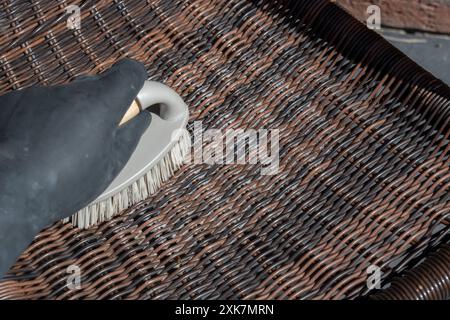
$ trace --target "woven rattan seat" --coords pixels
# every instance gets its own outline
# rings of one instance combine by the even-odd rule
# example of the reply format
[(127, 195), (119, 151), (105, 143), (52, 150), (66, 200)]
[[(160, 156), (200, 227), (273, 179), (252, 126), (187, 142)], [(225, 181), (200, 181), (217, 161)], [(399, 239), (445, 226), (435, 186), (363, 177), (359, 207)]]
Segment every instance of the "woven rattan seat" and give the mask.
[[(0, 92), (6, 92), (39, 83), (47, 85), (67, 82), (80, 74), (101, 72), (124, 56), (145, 62), (151, 79), (164, 82), (181, 94), (190, 108), (190, 132), (196, 120), (206, 129), (279, 129), (280, 161), (278, 174), (261, 175), (261, 164), (187, 164), (166, 183), (158, 193), (109, 222), (88, 230), (81, 230), (59, 222), (42, 231), (0, 284), (0, 298), (78, 298), (121, 299), (146, 298), (333, 299), (372, 296), (376, 298), (448, 298), (450, 285), (449, 221), (450, 203), (449, 131), (450, 89), (334, 4), (324, 0), (309, 1), (229, 0), (71, 1), (81, 8), (81, 30), (68, 30), (64, 5), (56, 6), (52, 1), (1, 1), (5, 21), (13, 25), (0, 35)], [(381, 268), (383, 289), (395, 280), (407, 284), (392, 286), (389, 292), (372, 292), (366, 284), (370, 265)], [(82, 270), (81, 290), (71, 290), (66, 287), (67, 267), (78, 265)]]

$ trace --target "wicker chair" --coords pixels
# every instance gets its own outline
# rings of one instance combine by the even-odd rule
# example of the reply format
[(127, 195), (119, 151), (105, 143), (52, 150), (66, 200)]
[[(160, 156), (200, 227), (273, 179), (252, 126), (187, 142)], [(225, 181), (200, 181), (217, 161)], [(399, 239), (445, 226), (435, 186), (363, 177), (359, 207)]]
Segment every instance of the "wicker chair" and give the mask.
[[(82, 74), (101, 72), (123, 56), (131, 57), (144, 62), (151, 78), (168, 84), (181, 94), (190, 107), (190, 131), (194, 121), (201, 121), (204, 129), (280, 129), (280, 161), (278, 175), (261, 175), (261, 165), (219, 165), (187, 164), (154, 195), (108, 222), (84, 231), (59, 222), (42, 231), (0, 283), (0, 299), (162, 299), (166, 298), (231, 299), (311, 299), (398, 298), (409, 299), (448, 298), (450, 285), (449, 230), (450, 213), (449, 119), (450, 89), (337, 6), (325, 0), (178, 0), (70, 1), (80, 7), (81, 29), (67, 28), (66, 4), (55, 5), (52, 1), (0, 1), (4, 28), (0, 38), (0, 91), (4, 93), (37, 84), (50, 85), (67, 82)], [(70, 265), (78, 265), (82, 271), (81, 288), (77, 290), (66, 288), (67, 270)], [(372, 290), (367, 286), (368, 270), (372, 265), (381, 269), (382, 291)]]

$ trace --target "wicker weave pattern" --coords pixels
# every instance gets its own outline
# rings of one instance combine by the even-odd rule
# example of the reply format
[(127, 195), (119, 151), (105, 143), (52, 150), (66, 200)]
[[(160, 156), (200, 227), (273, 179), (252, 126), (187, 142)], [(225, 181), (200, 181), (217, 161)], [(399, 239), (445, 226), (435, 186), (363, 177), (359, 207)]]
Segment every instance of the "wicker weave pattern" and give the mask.
[[(178, 91), (190, 106), (191, 121), (201, 120), (205, 128), (280, 129), (280, 172), (273, 176), (261, 176), (261, 165), (186, 165), (156, 195), (111, 221), (91, 230), (83, 231), (58, 223), (43, 232), (22, 256), (8, 278), (0, 282), (0, 298), (272, 298), (283, 299), (314, 298), (354, 298), (368, 293), (366, 269), (371, 265), (380, 266), (386, 277), (402, 270), (426, 249), (440, 243), (449, 233), (449, 89), (336, 7), (326, 1), (179, 0), (175, 1), (72, 1), (82, 8), (82, 30), (76, 31), (66, 29), (65, 4), (58, 6), (46, 1), (22, 1), (0, 2), (14, 28), (0, 38), (1, 56), (0, 91), (4, 92), (38, 83), (49, 84), (63, 83), (85, 72), (100, 72), (122, 57), (129, 56), (145, 62), (152, 79), (164, 82)], [(82, 290), (66, 289), (66, 267), (77, 264), (82, 270)]]

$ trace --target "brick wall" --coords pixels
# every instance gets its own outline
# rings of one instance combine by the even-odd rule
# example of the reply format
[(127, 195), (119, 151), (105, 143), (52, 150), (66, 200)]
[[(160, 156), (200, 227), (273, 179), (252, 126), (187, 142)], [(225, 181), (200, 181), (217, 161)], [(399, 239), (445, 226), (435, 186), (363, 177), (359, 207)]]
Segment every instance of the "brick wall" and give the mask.
[(357, 18), (365, 21), (367, 16), (366, 11), (368, 6), (373, 4), (378, 5), (381, 9), (381, 20), (383, 25), (394, 27), (419, 30), (431, 32), (450, 34), (450, 0), (332, 0), (345, 8)]

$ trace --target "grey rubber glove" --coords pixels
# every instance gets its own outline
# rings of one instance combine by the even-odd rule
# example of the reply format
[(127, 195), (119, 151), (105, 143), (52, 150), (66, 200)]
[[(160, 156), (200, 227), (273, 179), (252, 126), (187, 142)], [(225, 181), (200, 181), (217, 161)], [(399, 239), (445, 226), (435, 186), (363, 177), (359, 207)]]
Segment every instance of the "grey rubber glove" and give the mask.
[(60, 219), (70, 216), (90, 203), (104, 191), (124, 166), (135, 149), (142, 134), (151, 122), (150, 113), (144, 112), (125, 125), (118, 128), (118, 124), (143, 85), (147, 77), (144, 65), (129, 59), (121, 61), (100, 76), (82, 77), (67, 85), (51, 87), (38, 86), (8, 93), (0, 97), (0, 278), (6, 273), (17, 258), (43, 228)]

